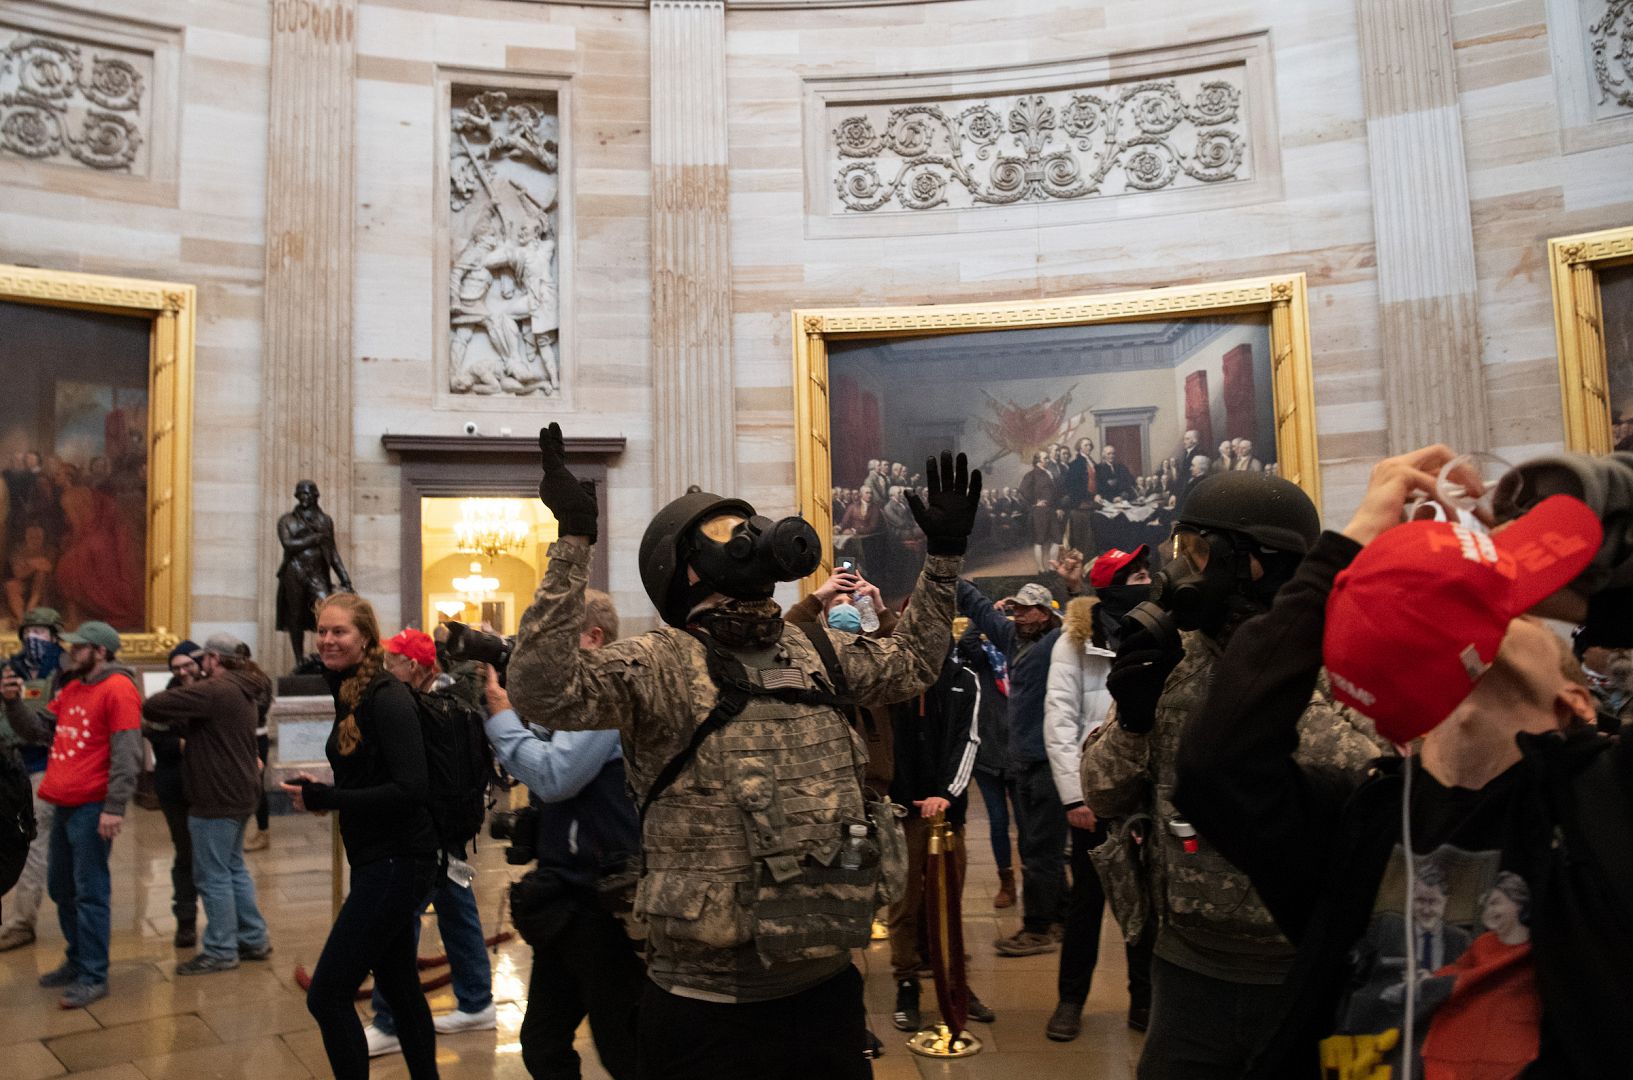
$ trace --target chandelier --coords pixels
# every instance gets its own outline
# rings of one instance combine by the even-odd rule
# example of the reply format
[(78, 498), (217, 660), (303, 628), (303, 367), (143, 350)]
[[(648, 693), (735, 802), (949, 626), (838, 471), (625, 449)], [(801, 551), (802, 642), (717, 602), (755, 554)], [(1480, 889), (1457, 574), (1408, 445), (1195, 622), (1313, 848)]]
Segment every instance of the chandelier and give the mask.
[(480, 555), (492, 559), (521, 547), (527, 542), (531, 532), (531, 524), (521, 518), (517, 499), (467, 499), (462, 501), (461, 518), (454, 526), (457, 548), (460, 553)]
[(459, 594), (473, 604), (479, 604), (490, 598), (500, 583), (497, 578), (484, 576), (481, 571), (481, 564), (474, 560), (470, 565), (470, 575), (465, 577), (454, 578), (452, 584)]

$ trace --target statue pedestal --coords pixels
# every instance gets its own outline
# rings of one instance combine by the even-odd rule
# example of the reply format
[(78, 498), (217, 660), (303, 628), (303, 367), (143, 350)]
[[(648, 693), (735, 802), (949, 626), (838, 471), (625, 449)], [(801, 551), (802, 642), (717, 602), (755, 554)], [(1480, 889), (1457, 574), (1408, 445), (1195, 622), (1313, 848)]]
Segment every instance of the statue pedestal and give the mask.
[(334, 701), (325, 690), (321, 695), (279, 696), (267, 714), (271, 746), (263, 779), (267, 792), (272, 813), (291, 813), (289, 800), (278, 785), (289, 777), (303, 773), (325, 782), (332, 782), (332, 773), (325, 754), (325, 745), (334, 721)]

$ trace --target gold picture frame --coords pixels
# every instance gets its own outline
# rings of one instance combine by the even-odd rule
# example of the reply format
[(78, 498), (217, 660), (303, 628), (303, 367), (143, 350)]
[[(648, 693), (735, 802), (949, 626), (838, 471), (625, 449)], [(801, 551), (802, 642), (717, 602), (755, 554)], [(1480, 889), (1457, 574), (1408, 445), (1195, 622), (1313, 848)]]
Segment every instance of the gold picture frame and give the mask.
[[(1321, 499), (1305, 274), (1299, 273), (1214, 283), (1052, 299), (901, 307), (800, 309), (792, 313), (796, 430), (796, 490), (799, 507), (821, 537), (832, 537), (830, 411), (827, 343), (837, 339), (900, 337), (1262, 313), (1268, 317), (1275, 426), (1281, 474), (1304, 489), (1319, 507)], [(825, 544), (823, 565), (802, 584), (808, 591), (831, 573), (832, 551)]]
[[(147, 468), (146, 627), (140, 632), (121, 633), (121, 659), (135, 663), (163, 662), (169, 650), (188, 634), (190, 621), (191, 457), (196, 301), (195, 286), (171, 282), (117, 277), (0, 264), (0, 300), (21, 304), (63, 308), (148, 319), (149, 325)], [(0, 636), (0, 655), (8, 655), (19, 647), (16, 635)]]
[(1601, 454), (1612, 451), (1609, 378), (1599, 275), (1604, 270), (1633, 264), (1633, 226), (1555, 238), (1549, 241), (1549, 262), (1553, 291), (1566, 447), (1573, 451)]

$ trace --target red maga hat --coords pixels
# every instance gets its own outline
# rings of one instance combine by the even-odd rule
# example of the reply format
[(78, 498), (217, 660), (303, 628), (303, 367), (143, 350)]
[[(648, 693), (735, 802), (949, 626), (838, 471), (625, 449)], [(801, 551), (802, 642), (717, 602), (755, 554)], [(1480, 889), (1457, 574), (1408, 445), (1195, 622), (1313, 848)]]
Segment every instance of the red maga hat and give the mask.
[(1449, 522), (1417, 521), (1391, 528), (1370, 543), (1336, 579), (1326, 609), (1324, 657), (1335, 697), (1372, 719), (1381, 735), (1399, 745), (1418, 737), (1440, 724), (1466, 697), (1493, 662), (1511, 621), (1571, 582), (1591, 562), (1602, 541), (1602, 527), (1595, 513), (1577, 499), (1554, 495), (1493, 536)]
[(1142, 544), (1132, 552), (1126, 552), (1119, 549), (1110, 549), (1098, 556), (1090, 566), (1090, 585), (1097, 589), (1113, 586), (1116, 575), (1135, 560), (1145, 557), (1148, 553), (1147, 545)]
[(436, 650), (434, 640), (426, 633), (418, 629), (408, 628), (381, 643), (385, 651), (401, 655), (422, 667), (429, 669), (436, 666)]

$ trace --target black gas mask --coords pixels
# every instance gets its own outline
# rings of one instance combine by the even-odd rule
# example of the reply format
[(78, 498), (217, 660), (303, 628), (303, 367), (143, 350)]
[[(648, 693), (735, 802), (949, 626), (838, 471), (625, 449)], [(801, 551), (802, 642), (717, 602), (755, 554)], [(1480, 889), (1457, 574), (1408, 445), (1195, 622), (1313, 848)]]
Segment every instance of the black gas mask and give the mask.
[[(1248, 537), (1223, 531), (1195, 532), (1208, 547), (1207, 565), (1199, 571), (1186, 556), (1176, 557), (1153, 575), (1152, 599), (1134, 606), (1119, 629), (1124, 640), (1141, 631), (1151, 635), (1162, 648), (1180, 648), (1179, 631), (1199, 631), (1217, 638), (1229, 628), (1268, 609), (1276, 593), (1291, 578), (1301, 557), (1259, 547)], [(1255, 555), (1263, 572), (1256, 581), (1252, 570)]]
[(821, 560), (821, 542), (815, 530), (801, 517), (790, 517), (775, 521), (759, 515), (745, 518), (730, 513), (701, 522), (688, 538), (687, 562), (709, 589), (737, 599), (769, 599), (777, 582), (798, 580), (815, 571)]

